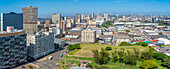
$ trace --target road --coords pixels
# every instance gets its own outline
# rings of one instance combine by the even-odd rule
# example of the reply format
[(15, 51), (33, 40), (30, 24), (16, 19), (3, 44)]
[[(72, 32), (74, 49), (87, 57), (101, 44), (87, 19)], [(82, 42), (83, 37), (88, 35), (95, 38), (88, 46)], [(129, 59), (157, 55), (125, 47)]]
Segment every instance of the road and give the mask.
[(152, 39), (144, 35), (143, 32), (142, 32), (137, 29), (135, 29), (135, 32), (140, 35), (146, 40), (148, 40), (146, 41), (152, 40)]
[(118, 30), (118, 25), (117, 27), (116, 25), (114, 34), (113, 39), (113, 46), (117, 46), (116, 42), (117, 42)]
[(60, 58), (60, 54), (64, 54), (67, 49), (65, 48), (62, 50), (60, 50), (49, 55), (54, 57), (53, 58), (52, 60), (47, 59), (43, 61), (36, 61), (32, 63), (39, 66), (37, 67), (40, 69), (48, 69), (46, 68), (51, 69), (56, 69), (56, 64), (59, 62)]

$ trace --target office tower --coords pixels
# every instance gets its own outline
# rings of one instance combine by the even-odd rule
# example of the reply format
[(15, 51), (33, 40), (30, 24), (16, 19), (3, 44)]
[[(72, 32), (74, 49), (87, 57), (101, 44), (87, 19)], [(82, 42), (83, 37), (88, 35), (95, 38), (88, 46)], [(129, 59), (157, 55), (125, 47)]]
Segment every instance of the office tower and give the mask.
[(153, 17), (152, 19), (152, 23), (156, 23), (156, 17)]
[(96, 41), (96, 31), (90, 30), (92, 29), (86, 29), (88, 30), (83, 30), (81, 33), (81, 42), (90, 43), (95, 43)]
[(85, 15), (83, 13), (81, 16), (81, 19), (84, 19), (85, 17)]
[(53, 13), (52, 16), (52, 23), (56, 23), (60, 22), (62, 17), (61, 18), (61, 14), (59, 14)]
[(27, 62), (27, 54), (26, 39), (26, 35), (23, 30), (14, 30), (13, 27), (6, 27), (8, 28), (7, 31), (8, 32), (0, 32), (0, 69), (11, 69), (9, 68), (14, 67), (16, 66)]
[(97, 14), (97, 17), (101, 17), (101, 13), (99, 11)]
[(87, 15), (87, 18), (90, 19), (90, 15)]
[(67, 20), (67, 17), (64, 17), (64, 20)]
[(107, 22), (108, 18), (108, 13), (104, 13), (104, 17), (106, 20)]
[(76, 16), (76, 22), (81, 22), (81, 15), (77, 13)]
[(8, 13), (1, 13), (1, 31), (6, 31), (7, 30), (6, 27), (9, 26), (14, 26), (16, 30), (17, 29), (23, 29), (23, 14), (21, 13), (17, 13), (12, 12)]
[(56, 27), (49, 28), (49, 32), (54, 32), (54, 35), (58, 35), (62, 36), (63, 35), (62, 30), (61, 28), (60, 30), (59, 24), (56, 24)]
[(35, 59), (36, 59), (50, 53), (54, 51), (54, 33), (52, 32), (44, 32), (40, 31), (35, 34), (28, 34), (27, 37), (27, 41), (28, 55), (29, 56)]
[(91, 16), (91, 18), (94, 18), (94, 13), (92, 13)]
[(23, 18), (23, 29), (24, 29), (26, 33), (32, 33), (32, 34), (36, 32), (37, 32), (38, 26), (37, 26), (38, 12), (38, 8), (37, 7), (27, 6), (29, 7), (22, 8)]
[(65, 20), (60, 22), (59, 21), (59, 26), (61, 30), (62, 28), (63, 33), (66, 33), (66, 21)]

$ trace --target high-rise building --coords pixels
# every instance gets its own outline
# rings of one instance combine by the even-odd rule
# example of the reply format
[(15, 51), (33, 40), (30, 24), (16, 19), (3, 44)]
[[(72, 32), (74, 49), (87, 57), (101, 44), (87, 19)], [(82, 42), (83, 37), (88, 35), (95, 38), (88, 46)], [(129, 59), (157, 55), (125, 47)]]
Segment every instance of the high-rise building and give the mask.
[(91, 29), (86, 29), (88, 30), (83, 30), (81, 33), (81, 42), (90, 43), (95, 43), (96, 41), (96, 31), (94, 31)]
[(156, 17), (153, 17), (152, 19), (152, 23), (156, 23)]
[(8, 13), (1, 13), (1, 31), (6, 31), (7, 30), (6, 27), (9, 26), (14, 26), (16, 30), (17, 29), (23, 29), (23, 14), (21, 13), (17, 13), (12, 12)]
[(94, 18), (94, 13), (92, 13), (91, 16), (91, 18)]
[(57, 23), (60, 22), (62, 17), (61, 18), (61, 14), (59, 14), (53, 13), (52, 16), (52, 21), (53, 23)]
[(101, 13), (99, 11), (97, 14), (97, 17), (101, 17)]
[(33, 33), (37, 32), (38, 26), (37, 26), (38, 12), (38, 8), (37, 7), (27, 6), (29, 7), (22, 8), (23, 18), (23, 29), (24, 29), (26, 33)]
[(14, 30), (13, 27), (6, 27), (8, 28), (7, 31), (8, 32), (0, 32), (0, 69), (11, 69), (9, 68), (14, 67), (20, 64), (28, 62), (27, 61), (27, 54), (26, 39), (26, 35), (23, 30)]
[(87, 15), (87, 18), (90, 19), (90, 15)]
[(81, 16), (81, 19), (84, 19), (85, 17), (85, 15), (83, 13)]
[(28, 55), (29, 56), (35, 59), (36, 59), (50, 53), (54, 51), (54, 33), (52, 32), (44, 32), (40, 31), (35, 34), (28, 34), (27, 37), (27, 41)]
[(62, 28), (63, 33), (66, 33), (66, 21), (65, 20), (60, 22), (59, 21), (59, 26), (61, 30)]
[(76, 16), (76, 22), (81, 22), (81, 15), (77, 13)]
[(108, 13), (104, 13), (104, 17), (106, 20), (107, 22), (108, 18)]

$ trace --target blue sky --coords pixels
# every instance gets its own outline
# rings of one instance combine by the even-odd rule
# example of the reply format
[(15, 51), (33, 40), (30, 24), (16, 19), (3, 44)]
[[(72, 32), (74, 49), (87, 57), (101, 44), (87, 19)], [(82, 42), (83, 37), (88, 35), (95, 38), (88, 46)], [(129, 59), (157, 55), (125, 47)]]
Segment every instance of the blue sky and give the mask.
[(91, 14), (91, 12), (95, 12), (93, 13), (97, 14), (97, 12), (105, 13), (106, 12), (110, 14), (148, 14), (146, 15), (150, 14), (154, 15), (155, 14), (170, 15), (170, 0), (1, 0), (0, 5), (0, 13), (7, 12), (16, 12), (21, 13), (22, 11), (22, 7), (32, 6), (34, 7), (38, 7), (39, 15), (39, 17), (51, 17), (51, 15), (54, 11), (54, 13), (59, 13), (63, 15), (61, 16), (73, 16), (77, 13), (80, 13)]

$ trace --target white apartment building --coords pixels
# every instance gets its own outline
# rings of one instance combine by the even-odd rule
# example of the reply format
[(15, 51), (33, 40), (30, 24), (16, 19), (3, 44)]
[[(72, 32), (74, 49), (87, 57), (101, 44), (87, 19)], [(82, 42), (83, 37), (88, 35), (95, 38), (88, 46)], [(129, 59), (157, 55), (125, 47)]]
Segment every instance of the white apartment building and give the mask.
[(50, 53), (54, 51), (54, 33), (52, 32), (45, 32), (39, 31), (41, 32), (37, 32), (36, 34), (28, 34), (27, 37), (27, 42), (28, 52), (28, 56), (29, 56), (35, 59)]

